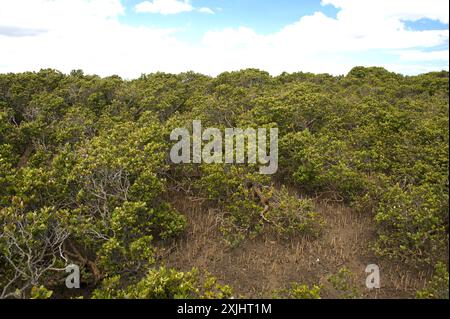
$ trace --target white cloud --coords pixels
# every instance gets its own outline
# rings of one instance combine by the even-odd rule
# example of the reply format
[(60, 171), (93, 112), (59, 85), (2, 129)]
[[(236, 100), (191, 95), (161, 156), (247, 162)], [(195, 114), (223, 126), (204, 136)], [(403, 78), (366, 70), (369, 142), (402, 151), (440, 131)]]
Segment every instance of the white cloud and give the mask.
[(190, 12), (194, 10), (201, 13), (210, 14), (214, 14), (213, 10), (207, 7), (196, 8), (192, 6), (189, 0), (153, 0), (151, 1), (146, 1), (139, 3), (135, 6), (135, 11), (139, 13), (158, 13), (163, 15), (167, 15), (176, 14), (184, 12)]
[(411, 50), (404, 50), (400, 51), (394, 52), (394, 54), (397, 54), (401, 60), (410, 61), (448, 61), (449, 57), (448, 58), (449, 54), (448, 50), (427, 51)]
[(198, 9), (198, 12), (209, 14), (214, 14), (214, 11), (211, 9), (207, 7), (202, 7)]
[[(304, 16), (297, 22), (287, 26), (278, 32), (267, 35), (261, 35), (248, 28), (227, 29), (207, 32), (203, 38), (203, 43), (216, 58), (226, 68), (253, 66), (265, 69), (276, 74), (285, 71), (295, 71), (300, 70), (316, 72), (345, 73), (352, 67), (356, 65), (367, 65), (371, 64), (364, 56), (377, 52), (384, 55), (391, 55), (393, 59), (399, 59), (405, 63), (424, 60), (425, 55), (427, 61), (439, 59), (448, 62), (448, 49), (445, 59), (443, 53), (423, 53), (419, 48), (423, 49), (430, 48), (448, 43), (449, 34), (448, 30), (440, 30), (418, 31), (407, 30), (399, 18), (394, 18), (388, 13), (384, 16), (378, 16), (376, 19), (360, 12), (356, 16), (341, 14), (342, 10), (335, 19), (318, 12), (310, 16)], [(404, 70), (407, 68), (393, 68), (395, 64), (384, 62), (385, 66), (393, 70)], [(415, 48), (415, 54), (403, 52)], [(215, 64), (211, 62), (211, 68), (217, 68)], [(377, 61), (372, 64), (381, 64)]]
[[(260, 34), (251, 28), (239, 27), (205, 32), (200, 43), (188, 43), (179, 39), (178, 34), (180, 30), (131, 26), (118, 21), (125, 10), (120, 0), (1, 0), (0, 21), (0, 72), (19, 72), (51, 67), (66, 72), (79, 68), (102, 76), (116, 74), (129, 78), (137, 77), (142, 73), (161, 71), (176, 73), (191, 70), (212, 75), (225, 71), (251, 67), (263, 69), (275, 74), (298, 71), (323, 72), (338, 74), (346, 73), (355, 65), (380, 65), (394, 71), (410, 74), (448, 68), (448, 30), (415, 31), (407, 29), (402, 21), (410, 19), (432, 18), (448, 22), (448, 0), (437, 1), (391, 0), (381, 5), (379, 1), (372, 1), (384, 9), (378, 9), (367, 0), (323, 0), (324, 4), (332, 4), (341, 8), (335, 20), (319, 12), (302, 18), (278, 31), (271, 34)], [(365, 1), (365, 5), (359, 5), (360, 1)], [(439, 45), (440, 50), (432, 50)]]
[(323, 5), (329, 4), (341, 9), (338, 15), (338, 19), (343, 20), (354, 20), (365, 21), (366, 19), (379, 21), (392, 19), (399, 20), (406, 20), (415, 21), (424, 18), (436, 20), (445, 23), (449, 23), (449, 1), (445, 0), (375, 0), (322, 0)]
[(138, 4), (135, 7), (136, 12), (143, 13), (159, 13), (164, 15), (175, 14), (185, 12), (190, 12), (195, 8), (190, 4), (189, 0), (154, 0), (152, 1), (145, 1)]
[(4, 26), (37, 29), (58, 29), (70, 27), (72, 25), (86, 25), (94, 24), (112, 19), (114, 19), (125, 12), (125, 9), (119, 0), (67, 0), (63, 1), (57, 0), (2, 0), (0, 12), (0, 25)]

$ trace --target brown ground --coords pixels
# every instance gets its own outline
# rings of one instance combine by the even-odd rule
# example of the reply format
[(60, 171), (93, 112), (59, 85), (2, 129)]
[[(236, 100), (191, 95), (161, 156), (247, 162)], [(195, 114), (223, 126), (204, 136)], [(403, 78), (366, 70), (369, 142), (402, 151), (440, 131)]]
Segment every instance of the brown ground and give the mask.
[[(247, 239), (238, 248), (227, 248), (220, 233), (217, 218), (219, 212), (199, 202), (186, 197), (174, 196), (171, 201), (177, 209), (186, 215), (188, 222), (188, 228), (184, 236), (171, 244), (163, 247), (162, 258), (167, 266), (182, 270), (189, 270), (195, 267), (201, 270), (206, 270), (218, 278), (220, 282), (232, 286), (236, 295), (251, 298), (272, 298), (274, 290), (286, 288), (293, 282), (304, 284), (322, 284), (323, 288), (321, 294), (323, 298), (341, 298), (345, 296), (344, 292), (334, 289), (328, 280), (329, 276), (338, 272), (341, 267), (347, 267), (354, 276), (352, 285), (356, 289), (358, 298), (414, 298), (415, 291), (422, 288), (430, 277), (430, 271), (420, 271), (408, 269), (400, 265), (396, 265), (374, 256), (370, 251), (369, 246), (375, 236), (371, 217), (359, 215), (340, 204), (328, 204), (316, 201), (316, 210), (325, 220), (324, 234), (319, 239), (295, 238), (288, 241), (279, 239), (273, 235), (265, 233), (254, 239)], [(381, 281), (381, 289), (368, 290), (365, 286), (366, 265), (374, 263), (380, 267)]]

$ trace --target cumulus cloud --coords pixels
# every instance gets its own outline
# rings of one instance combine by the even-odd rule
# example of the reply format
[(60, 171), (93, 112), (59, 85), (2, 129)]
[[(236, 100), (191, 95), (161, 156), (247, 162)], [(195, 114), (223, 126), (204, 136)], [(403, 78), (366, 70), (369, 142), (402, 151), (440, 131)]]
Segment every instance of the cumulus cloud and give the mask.
[(209, 14), (214, 14), (214, 11), (211, 9), (207, 7), (202, 7), (198, 9), (199, 12)]
[(176, 14), (184, 12), (190, 12), (195, 8), (190, 4), (189, 0), (154, 0), (152, 1), (145, 1), (138, 4), (135, 7), (136, 12), (143, 13), (158, 13), (163, 15)]
[(47, 31), (44, 31), (46, 30), (25, 28), (10, 26), (1, 26), (0, 24), (0, 35), (8, 36), (13, 37), (17, 37), (34, 36)]
[[(379, 65), (394, 71), (410, 74), (448, 68), (448, 30), (433, 30), (415, 31), (405, 27), (404, 21), (413, 21), (425, 18), (448, 22), (448, 0), (417, 1), (413, 0), (390, 0), (383, 4), (379, 1), (357, 0), (323, 0), (322, 5), (334, 5), (340, 10), (335, 18), (329, 17), (320, 12), (301, 17), (298, 21), (270, 34), (260, 34), (251, 28), (239, 27), (205, 32), (199, 44), (180, 40), (179, 30), (127, 25), (118, 19), (126, 12), (121, 0), (2, 0), (0, 15), (0, 72), (19, 72), (51, 67), (66, 72), (80, 68), (87, 72), (102, 75), (118, 74), (127, 78), (134, 78), (143, 73), (162, 71), (176, 73), (191, 70), (213, 75), (226, 71), (250, 67), (260, 68), (275, 74), (298, 71), (325, 72), (336, 74), (347, 73), (354, 65)], [(189, 5), (188, 1), (158, 0), (164, 2), (178, 2)], [(177, 11), (166, 7), (164, 13)], [(149, 3), (159, 3), (155, 0)]]
[(448, 61), (448, 58), (449, 54), (448, 50), (425, 51), (413, 50), (404, 50), (400, 51), (397, 51), (393, 53), (396, 54), (400, 57), (401, 60), (410, 61)]
[(327, 5), (329, 4), (341, 9), (338, 14), (338, 20), (369, 21), (365, 19), (376, 21), (397, 20), (404, 20), (415, 21), (424, 18), (435, 20), (445, 23), (449, 23), (449, 2), (444, 0), (429, 0), (425, 1), (421, 0), (379, 0), (375, 1), (371, 0), (322, 0), (322, 5)]
[(196, 8), (191, 4), (189, 0), (154, 0), (150, 1), (146, 1), (139, 3), (135, 6), (135, 11), (139, 13), (149, 13), (167, 15), (176, 14), (184, 12), (190, 12), (194, 10), (201, 13), (210, 14), (214, 14), (213, 10), (207, 7)]
[(117, 0), (67, 0), (63, 1), (59, 0), (2, 0), (0, 12), (0, 25), (4, 26), (37, 29), (56, 29), (67, 28), (74, 25), (90, 25), (117, 18), (120, 15), (124, 14), (125, 9), (121, 2)]
[[(444, 54), (426, 53), (416, 49), (413, 55), (410, 50), (405, 52), (402, 51), (414, 48), (426, 49), (448, 43), (449, 31), (445, 30), (414, 31), (406, 29), (400, 15), (394, 18), (388, 13), (374, 20), (371, 18), (363, 19), (371, 14), (359, 11), (356, 17), (340, 11), (335, 19), (318, 12), (312, 15), (303, 17), (297, 22), (287, 26), (278, 32), (267, 35), (260, 35), (250, 28), (238, 28), (207, 32), (203, 38), (203, 43), (217, 58), (227, 60), (227, 67), (234, 65), (259, 67), (275, 73), (290, 71), (303, 70), (317, 72), (344, 73), (354, 65), (370, 65), (370, 61), (361, 57), (366, 53), (379, 52), (404, 61), (420, 61), (424, 56), (442, 59)], [(389, 63), (384, 65), (391, 69), (397, 71), (406, 69)], [(448, 48), (446, 60), (448, 66)]]

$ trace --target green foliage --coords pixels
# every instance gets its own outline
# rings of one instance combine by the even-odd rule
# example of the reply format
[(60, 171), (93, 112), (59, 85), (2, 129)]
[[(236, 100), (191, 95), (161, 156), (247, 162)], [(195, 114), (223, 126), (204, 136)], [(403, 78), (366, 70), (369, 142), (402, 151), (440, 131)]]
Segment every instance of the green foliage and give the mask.
[(162, 268), (150, 270), (147, 275), (136, 283), (127, 285), (125, 288), (120, 288), (121, 285), (119, 276), (105, 279), (102, 284), (101, 288), (94, 291), (93, 298), (98, 299), (193, 299), (191, 298), (221, 299), (230, 298), (232, 295), (232, 290), (229, 286), (225, 286), (218, 284), (216, 278), (208, 275), (204, 276), (200, 276), (199, 272), (196, 268), (188, 272), (180, 272), (173, 269)]
[(300, 199), (290, 194), (284, 187), (280, 190), (276, 190), (273, 186), (269, 185), (269, 180), (267, 176), (261, 175), (243, 167), (233, 166), (224, 168), (217, 163), (216, 165), (201, 165), (202, 176), (195, 184), (201, 195), (217, 202), (224, 212), (221, 229), (228, 244), (232, 246), (238, 246), (246, 237), (253, 238), (262, 232), (265, 227), (273, 230), (282, 237), (291, 237), (297, 235), (309, 235), (316, 238), (320, 233), (322, 225), (322, 220), (314, 211), (314, 207), (311, 200), (305, 199)]
[[(0, 209), (0, 227), (1, 231), (0, 244), (2, 272), (0, 274), (0, 280), (3, 284), (3, 291), (0, 291), (2, 298), (11, 297), (22, 297), (29, 296), (30, 289), (48, 281), (51, 269), (57, 265), (57, 259), (63, 244), (69, 235), (67, 221), (69, 217), (67, 210), (57, 210), (53, 207), (43, 207), (38, 210), (26, 210), (24, 203), (20, 198), (14, 196), (12, 206)], [(41, 296), (48, 293), (41, 289), (35, 288), (30, 293)]]
[(68, 181), (73, 184), (72, 192), (74, 192), (76, 201), (74, 209), (78, 217), (75, 233), (77, 240), (82, 242), (95, 251), (104, 270), (109, 272), (123, 270), (134, 271), (146, 263), (151, 263), (153, 249), (151, 243), (154, 237), (165, 239), (179, 233), (184, 229), (185, 219), (161, 198), (165, 190), (165, 180), (159, 176), (165, 171), (164, 157), (165, 145), (162, 141), (161, 132), (155, 119), (150, 116), (143, 115), (146, 121), (136, 123), (128, 122), (110, 123), (111, 127), (107, 127), (95, 137), (78, 149), (76, 155), (78, 159), (68, 177)]
[(48, 299), (52, 296), (53, 292), (54, 291), (49, 290), (43, 286), (42, 285), (38, 287), (34, 286), (33, 286), (31, 290), (31, 299)]
[(435, 265), (435, 273), (432, 279), (428, 284), (426, 288), (417, 292), (416, 298), (421, 299), (449, 299), (449, 275), (447, 267), (444, 263), (440, 262)]
[(300, 199), (290, 194), (284, 186), (283, 186), (280, 191), (277, 191), (272, 194), (270, 208), (265, 218), (270, 221), (274, 226), (277, 233), (285, 237), (292, 236), (298, 234), (309, 235), (312, 237), (316, 237), (320, 235), (324, 223), (320, 216), (314, 211), (315, 208), (313, 202), (309, 199)]
[(322, 286), (318, 285), (314, 285), (311, 287), (307, 285), (295, 283), (292, 283), (289, 289), (280, 290), (275, 292), (274, 298), (297, 299), (322, 299), (320, 294)]
[(376, 252), (394, 259), (398, 259), (410, 263), (432, 264), (440, 260), (445, 258), (446, 247), (448, 240), (448, 198), (442, 198), (428, 186), (411, 187), (405, 190), (398, 185), (395, 185), (382, 194), (380, 202), (376, 210), (375, 220), (378, 226), (379, 237), (375, 245)]
[[(335, 77), (327, 74), (293, 73), (272, 77), (266, 72), (253, 69), (224, 73), (214, 78), (190, 72), (176, 75), (161, 73), (149, 74), (130, 81), (115, 76), (103, 78), (76, 70), (67, 75), (54, 70), (0, 75), (0, 250), (0, 297), (51, 296), (39, 288), (43, 284), (50, 289), (62, 284), (55, 270), (69, 262), (80, 264), (90, 284), (95, 285), (103, 279), (120, 277), (120, 282), (135, 282), (153, 264), (159, 245), (183, 233), (187, 220), (171, 204), (174, 194), (184, 198), (201, 197), (216, 211), (225, 240), (233, 247), (268, 230), (283, 239), (298, 236), (318, 237), (325, 226), (309, 197), (316, 197), (348, 204), (361, 214), (373, 216), (377, 237), (373, 247), (379, 255), (417, 267), (429, 267), (441, 263), (448, 264), (448, 204), (449, 100), (448, 71), (411, 76), (403, 76), (378, 68), (355, 67), (345, 76)], [(272, 177), (260, 175), (254, 165), (169, 165), (170, 133), (174, 127), (190, 127), (194, 119), (200, 119), (205, 127), (277, 127), (280, 131), (278, 172)], [(174, 283), (193, 281), (186, 275)], [(307, 294), (306, 287), (298, 286), (299, 295)], [(197, 294), (188, 289), (188, 295), (207, 297), (205, 293)], [(162, 278), (177, 276), (162, 272)]]
[(333, 288), (337, 290), (339, 294), (341, 294), (343, 298), (349, 299), (353, 299), (358, 297), (358, 292), (356, 287), (354, 283), (354, 276), (352, 272), (344, 266), (344, 267), (340, 268), (338, 272), (329, 276), (328, 281), (332, 284)]

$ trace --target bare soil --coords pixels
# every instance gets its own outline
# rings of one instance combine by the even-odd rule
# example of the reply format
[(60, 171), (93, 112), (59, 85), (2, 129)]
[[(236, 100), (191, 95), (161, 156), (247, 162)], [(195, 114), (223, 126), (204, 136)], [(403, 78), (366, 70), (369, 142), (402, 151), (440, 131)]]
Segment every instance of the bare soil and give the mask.
[[(316, 210), (325, 220), (324, 233), (317, 239), (299, 237), (288, 240), (278, 238), (269, 232), (265, 232), (256, 238), (246, 240), (237, 248), (230, 248), (225, 243), (219, 228), (220, 211), (209, 207), (201, 201), (175, 194), (172, 198), (172, 204), (187, 217), (188, 227), (185, 235), (171, 243), (161, 247), (161, 258), (167, 266), (186, 271), (194, 267), (208, 272), (217, 277), (221, 283), (232, 286), (237, 297), (256, 298), (271, 298), (276, 290), (287, 288), (293, 282), (312, 285), (320, 283), (323, 287), (321, 292), (322, 298), (339, 298), (348, 297), (348, 292), (335, 289), (329, 281), (330, 276), (337, 273), (343, 266), (351, 272), (350, 286), (354, 292), (352, 296), (359, 298), (412, 298), (417, 290), (423, 288), (431, 274), (431, 270), (416, 270), (378, 258), (371, 252), (370, 245), (376, 237), (371, 216), (358, 214), (341, 204), (331, 204), (316, 200)], [(365, 285), (366, 276), (365, 269), (368, 264), (376, 264), (380, 267), (381, 289), (368, 290)]]

